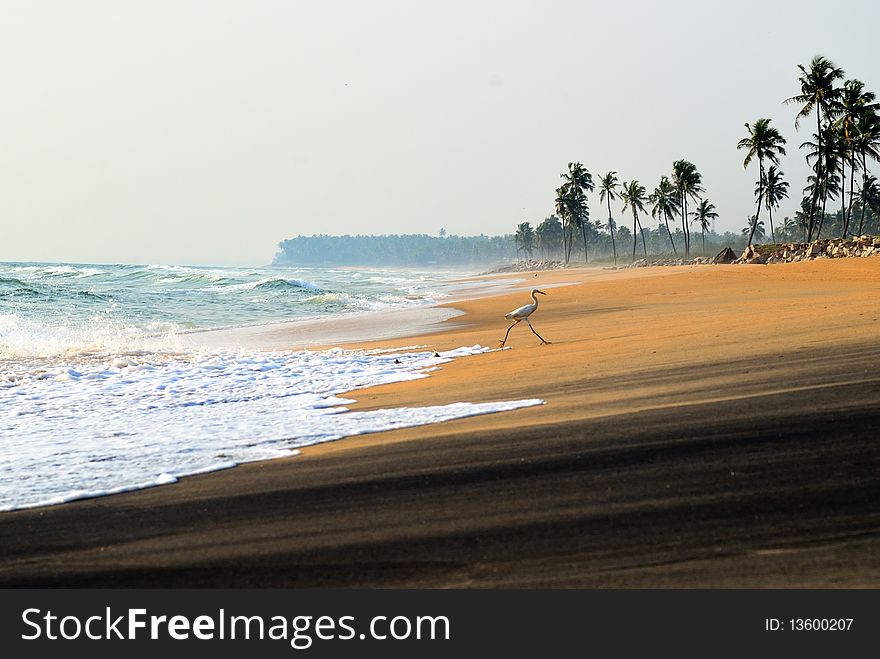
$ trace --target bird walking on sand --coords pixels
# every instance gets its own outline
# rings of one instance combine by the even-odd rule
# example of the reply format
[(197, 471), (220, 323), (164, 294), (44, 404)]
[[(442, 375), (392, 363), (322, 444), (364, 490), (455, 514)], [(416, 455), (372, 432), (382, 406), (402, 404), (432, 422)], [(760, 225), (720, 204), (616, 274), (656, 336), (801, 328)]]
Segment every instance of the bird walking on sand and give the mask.
[(501, 346), (504, 346), (512, 328), (523, 320), (525, 320), (534, 334), (542, 341), (542, 344), (550, 344), (533, 329), (528, 317), (537, 310), (538, 306), (538, 301), (535, 294), (548, 295), (538, 289), (532, 289), (531, 294), (532, 304), (525, 305), (506, 314), (505, 318), (509, 319), (514, 321), (507, 331), (504, 338), (501, 342)]

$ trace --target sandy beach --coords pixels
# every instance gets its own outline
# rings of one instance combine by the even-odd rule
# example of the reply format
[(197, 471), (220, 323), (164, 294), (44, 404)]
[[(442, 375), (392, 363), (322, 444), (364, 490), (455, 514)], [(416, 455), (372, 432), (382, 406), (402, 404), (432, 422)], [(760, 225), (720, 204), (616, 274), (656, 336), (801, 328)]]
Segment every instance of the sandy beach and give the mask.
[[(551, 345), (542, 345), (523, 323), (512, 330), (507, 350), (456, 360), (422, 380), (352, 392), (357, 409), (542, 398), (545, 406), (354, 438), (308, 448), (299, 457), (250, 464), (153, 489), (0, 515), (0, 586), (301, 587), (877, 587), (880, 582), (880, 411), (880, 257), (762, 266), (743, 265), (609, 270), (593, 268), (514, 275), (516, 290), (453, 303), (455, 310), (434, 310), (415, 335), (367, 342), (363, 333), (348, 347), (385, 348), (423, 344), (441, 351), (471, 345), (496, 346), (507, 328), (504, 313), (527, 302), (531, 285), (548, 291), (532, 321)], [(272, 347), (314, 345), (316, 336), (285, 335), (278, 327), (272, 329)]]

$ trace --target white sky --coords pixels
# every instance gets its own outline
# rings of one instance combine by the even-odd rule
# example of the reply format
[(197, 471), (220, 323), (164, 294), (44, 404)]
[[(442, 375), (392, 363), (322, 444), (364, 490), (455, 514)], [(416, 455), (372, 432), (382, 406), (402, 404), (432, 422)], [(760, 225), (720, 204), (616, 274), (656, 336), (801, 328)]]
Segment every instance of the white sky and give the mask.
[[(872, 2), (698, 1), (385, 1), (83, 0), (67, 2), (0, 0), (0, 260), (161, 263), (262, 264), (270, 261), (279, 240), (301, 233), (437, 233), (440, 227), (459, 234), (512, 232), (520, 221), (538, 222), (551, 212), (559, 175), (571, 160), (581, 160), (596, 177), (613, 168), (623, 179), (639, 178), (650, 192), (675, 159), (688, 158), (703, 172), (708, 195), (720, 213), (717, 230), (740, 229), (752, 211), (756, 170), (744, 171), (735, 144), (745, 134), (744, 123), (767, 115), (789, 141), (789, 154), (782, 164), (795, 197), (778, 215), (793, 214), (807, 173), (798, 145), (808, 138), (808, 124), (794, 133), (795, 108), (780, 102), (797, 92), (797, 66), (820, 52), (880, 92), (880, 49), (875, 45), (880, 6)], [(594, 217), (605, 217), (597, 196), (590, 201)]]

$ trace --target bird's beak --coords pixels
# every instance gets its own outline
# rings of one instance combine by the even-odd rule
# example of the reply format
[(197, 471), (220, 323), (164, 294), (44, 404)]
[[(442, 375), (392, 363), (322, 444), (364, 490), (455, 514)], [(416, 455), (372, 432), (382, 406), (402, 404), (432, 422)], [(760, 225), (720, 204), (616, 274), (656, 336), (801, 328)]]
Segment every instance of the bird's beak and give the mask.
[(547, 294), (542, 291), (539, 290), (535, 292), (546, 296)]

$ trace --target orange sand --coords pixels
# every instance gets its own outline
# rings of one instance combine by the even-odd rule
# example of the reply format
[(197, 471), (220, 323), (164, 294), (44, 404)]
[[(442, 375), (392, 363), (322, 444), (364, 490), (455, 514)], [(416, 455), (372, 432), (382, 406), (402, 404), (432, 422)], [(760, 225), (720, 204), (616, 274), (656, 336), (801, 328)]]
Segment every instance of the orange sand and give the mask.
[[(552, 344), (543, 346), (523, 322), (512, 330), (505, 351), (454, 361), (424, 380), (372, 388), (352, 393), (359, 409), (534, 398), (544, 398), (546, 406), (364, 437), (311, 448), (309, 454), (346, 450), (369, 444), (483, 429), (499, 429), (589, 418), (682, 404), (693, 404), (787, 390), (786, 373), (801, 376), (815, 365), (797, 362), (799, 350), (853, 346), (880, 340), (880, 258), (823, 260), (771, 266), (747, 265), (639, 268), (614, 271), (590, 268), (527, 274), (528, 282), (547, 290), (532, 318), (536, 330)], [(516, 293), (454, 304), (467, 313), (448, 322), (453, 329), (417, 337), (360, 344), (369, 348), (424, 344), (442, 350), (468, 345), (497, 346), (508, 326), (504, 313), (530, 301), (526, 292)], [(713, 364), (746, 358), (762, 359), (771, 373), (714, 374)], [(549, 286), (580, 279), (582, 283), (555, 288)]]

